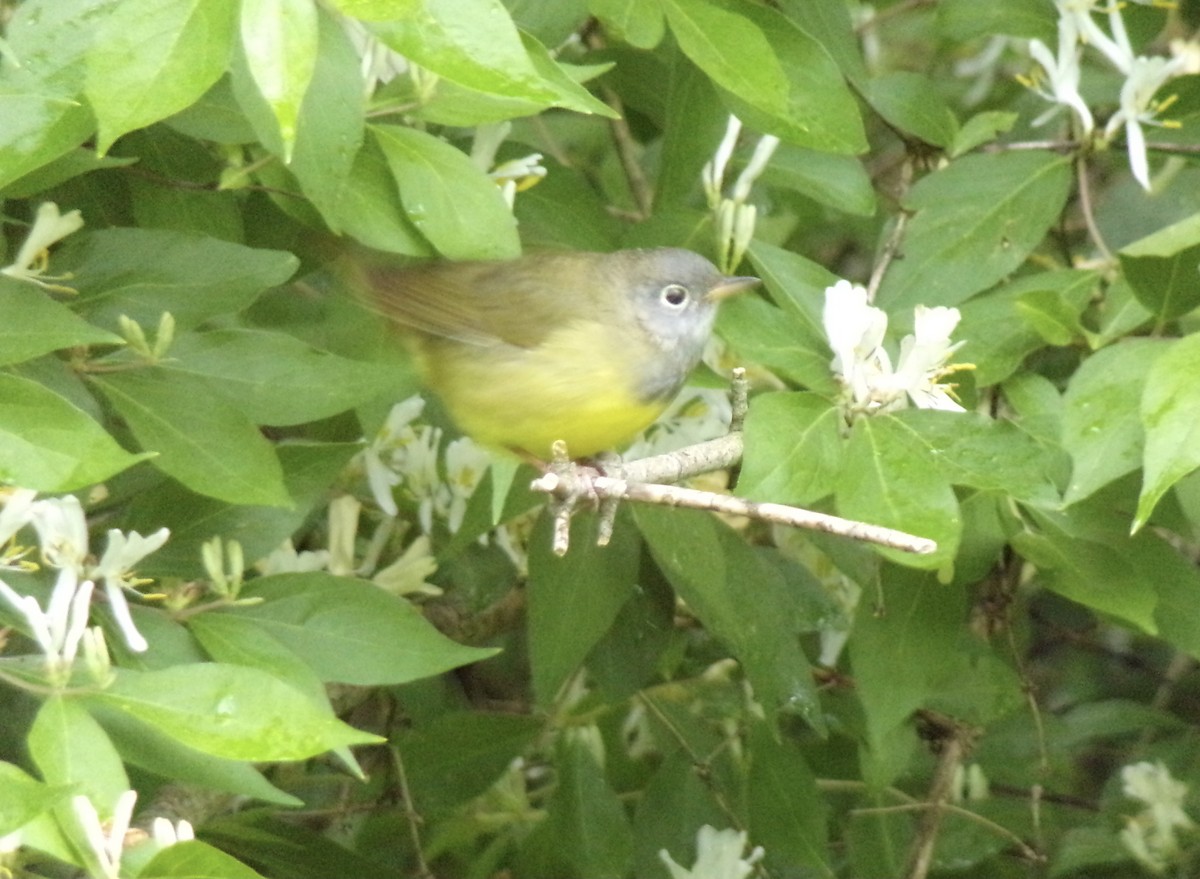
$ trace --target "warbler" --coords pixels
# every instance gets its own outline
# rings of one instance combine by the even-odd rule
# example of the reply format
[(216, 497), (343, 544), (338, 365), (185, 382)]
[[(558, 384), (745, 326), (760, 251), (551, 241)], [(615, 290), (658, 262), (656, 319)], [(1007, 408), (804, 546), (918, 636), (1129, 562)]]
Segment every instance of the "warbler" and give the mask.
[(721, 300), (759, 283), (757, 277), (725, 276), (708, 260), (685, 249), (663, 248), (604, 253), (552, 252), (528, 255), (511, 261), (431, 262), (403, 268), (374, 259), (358, 260), (354, 272), (375, 308), (406, 330), (426, 384), (439, 396), (460, 428), (480, 443), (509, 449), (543, 461), (550, 459), (552, 443), (563, 440), (572, 458), (587, 457), (622, 446), (656, 419), (675, 396), (701, 358)]

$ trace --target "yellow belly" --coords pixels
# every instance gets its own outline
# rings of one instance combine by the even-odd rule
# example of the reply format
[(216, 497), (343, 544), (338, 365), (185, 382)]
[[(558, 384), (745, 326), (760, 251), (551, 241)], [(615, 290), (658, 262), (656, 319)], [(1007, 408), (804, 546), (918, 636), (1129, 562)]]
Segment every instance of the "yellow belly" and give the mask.
[(427, 383), (442, 399), (460, 428), (481, 443), (521, 451), (548, 461), (554, 441), (564, 440), (572, 457), (583, 457), (620, 447), (655, 420), (670, 400), (640, 401), (636, 392), (639, 359), (645, 352), (627, 344), (623, 351), (597, 350), (607, 347), (586, 324), (558, 331), (533, 350), (501, 345), (487, 347), (428, 337), (419, 346)]

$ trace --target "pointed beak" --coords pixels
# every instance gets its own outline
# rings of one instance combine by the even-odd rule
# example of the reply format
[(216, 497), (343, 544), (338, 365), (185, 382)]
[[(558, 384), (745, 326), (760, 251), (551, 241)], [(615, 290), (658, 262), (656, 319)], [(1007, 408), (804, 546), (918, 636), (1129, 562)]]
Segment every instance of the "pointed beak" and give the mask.
[(725, 277), (707, 292), (705, 299), (711, 302), (718, 302), (760, 284), (760, 279), (756, 277), (746, 276)]

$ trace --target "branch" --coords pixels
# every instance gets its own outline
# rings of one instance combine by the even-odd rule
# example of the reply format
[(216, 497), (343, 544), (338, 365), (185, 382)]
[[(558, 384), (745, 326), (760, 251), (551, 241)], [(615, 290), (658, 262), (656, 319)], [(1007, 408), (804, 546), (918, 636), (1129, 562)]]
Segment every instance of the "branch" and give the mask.
[[(554, 519), (553, 550), (561, 557), (569, 548), (570, 519), (581, 504), (599, 504), (602, 515), (597, 543), (604, 547), (611, 537), (616, 505), (621, 500), (705, 510), (757, 519), (761, 521), (826, 532), (917, 554), (929, 554), (937, 550), (935, 541), (880, 526), (780, 504), (754, 502), (733, 496), (664, 484), (677, 482), (703, 473), (735, 467), (743, 457), (743, 438), (739, 429), (723, 437), (666, 454), (614, 466), (605, 466), (602, 473), (570, 461), (564, 444), (556, 444), (556, 456), (550, 470), (532, 482), (531, 489), (551, 496)], [(739, 427), (745, 408), (744, 370), (734, 370), (734, 424)]]

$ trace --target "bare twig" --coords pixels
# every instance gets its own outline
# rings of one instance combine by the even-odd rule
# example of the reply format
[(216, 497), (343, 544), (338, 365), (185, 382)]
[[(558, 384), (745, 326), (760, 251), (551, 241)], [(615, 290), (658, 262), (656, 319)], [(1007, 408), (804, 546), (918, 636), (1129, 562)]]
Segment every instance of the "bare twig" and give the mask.
[[(910, 214), (902, 208), (897, 213), (895, 223), (889, 236), (872, 271), (867, 287), (868, 302), (873, 302), (887, 270), (901, 248)], [(912, 160), (907, 160), (902, 164), (900, 187), (901, 196), (911, 185), (913, 169)]]
[(1090, 183), (1087, 172), (1087, 163), (1085, 157), (1081, 155), (1076, 158), (1075, 164), (1079, 197), (1080, 209), (1090, 236), (1095, 246), (1106, 263), (1113, 263), (1115, 258), (1105, 241), (1095, 221), (1091, 197)]
[(398, 747), (390, 749), (393, 754), (405, 816), (408, 824), (417, 867), (417, 876), (421, 879), (434, 879), (434, 875), (425, 859), (423, 849), (419, 827), (423, 820), (415, 808), (408, 784), (403, 758)]

